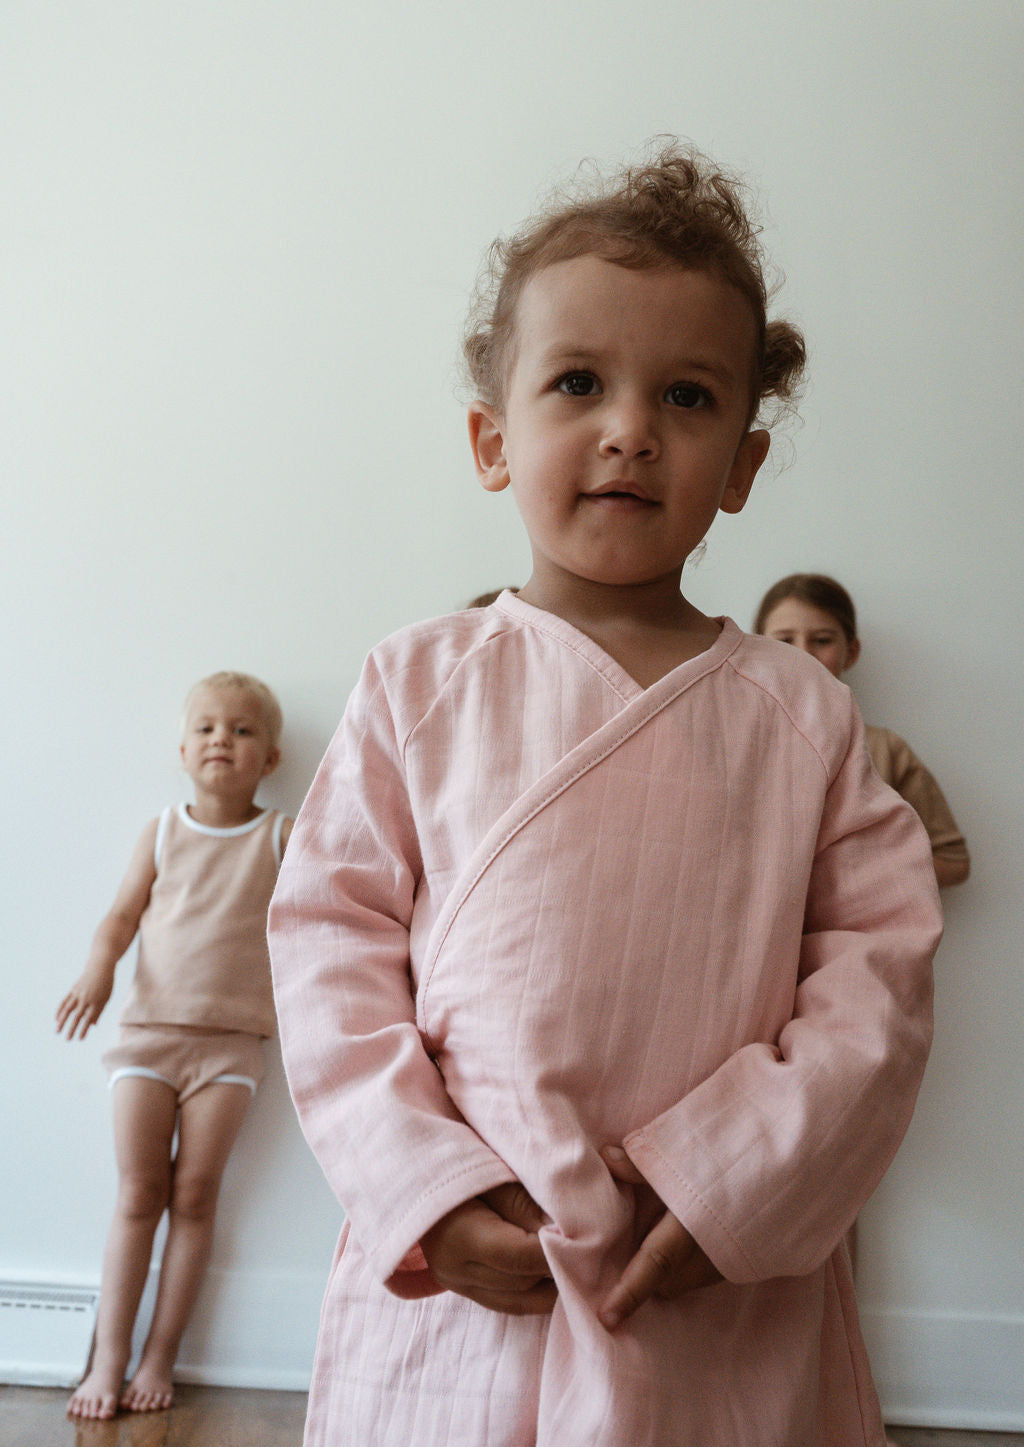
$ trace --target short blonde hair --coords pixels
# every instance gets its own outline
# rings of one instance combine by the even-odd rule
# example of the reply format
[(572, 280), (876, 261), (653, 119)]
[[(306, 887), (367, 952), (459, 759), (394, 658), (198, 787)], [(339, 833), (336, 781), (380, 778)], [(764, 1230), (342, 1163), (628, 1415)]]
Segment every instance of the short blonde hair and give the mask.
[(273, 746), (279, 746), (283, 725), (283, 714), (279, 701), (270, 687), (253, 675), (236, 671), (218, 671), (200, 680), (192, 686), (185, 700), (182, 717), (182, 731), (183, 735), (192, 699), (201, 688), (236, 688), (249, 693), (257, 700)]

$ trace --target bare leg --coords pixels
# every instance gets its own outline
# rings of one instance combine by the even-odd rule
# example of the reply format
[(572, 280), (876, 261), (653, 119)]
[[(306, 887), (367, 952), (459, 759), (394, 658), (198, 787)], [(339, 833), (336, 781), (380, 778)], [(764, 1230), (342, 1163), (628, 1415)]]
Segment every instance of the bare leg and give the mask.
[(170, 1086), (144, 1077), (123, 1077), (113, 1088), (114, 1135), (118, 1175), (118, 1195), (104, 1255), (101, 1291), (93, 1353), (87, 1374), (70, 1400), (67, 1415), (82, 1418), (109, 1418), (115, 1415), (131, 1348), (132, 1330), (149, 1268), (155, 1231), (169, 1198), (171, 1177), (171, 1151), (177, 1106), (176, 1095)]
[(236, 1084), (211, 1084), (181, 1104), (179, 1143), (173, 1170), (168, 1229), (153, 1320), (137, 1371), (121, 1397), (121, 1406), (130, 1411), (154, 1411), (172, 1405), (172, 1373), (180, 1342), (201, 1285), (211, 1251), (216, 1205), (224, 1168), (251, 1098), (249, 1087)]

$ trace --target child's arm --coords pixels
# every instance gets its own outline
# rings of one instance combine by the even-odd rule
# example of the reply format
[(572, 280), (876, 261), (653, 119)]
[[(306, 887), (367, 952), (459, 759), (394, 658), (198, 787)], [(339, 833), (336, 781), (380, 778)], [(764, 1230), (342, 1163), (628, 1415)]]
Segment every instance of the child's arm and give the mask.
[(110, 910), (96, 930), (84, 972), (63, 998), (56, 1012), (57, 1032), (67, 1029), (67, 1039), (83, 1038), (99, 1018), (112, 992), (116, 965), (129, 947), (136, 933), (156, 876), (154, 853), (158, 821), (154, 820), (144, 830), (136, 846), (127, 872)]
[(943, 792), (931, 772), (903, 739), (889, 729), (876, 729), (868, 731), (869, 749), (880, 773), (915, 810), (928, 832), (932, 847), (933, 865), (939, 887), (945, 888), (964, 883), (970, 875), (970, 858), (966, 843)]
[(894, 736), (893, 763), (895, 774), (892, 783), (899, 793), (914, 808), (928, 831), (932, 846), (932, 860), (938, 885), (941, 889), (966, 882), (970, 872), (970, 859), (966, 844), (947, 801), (933, 775), (904, 741)]
[(372, 655), (297, 819), (270, 910), (269, 933), (282, 1054), (301, 1126), (377, 1277), (400, 1295), (417, 1296), (440, 1290), (418, 1245), (445, 1216), (485, 1192), (514, 1180), (514, 1174), (459, 1115), (418, 1026), (410, 969), (410, 931), (423, 868), (404, 764), (404, 738), (414, 725), (418, 696), (410, 704), (401, 690), (413, 670), (396, 671), (395, 700)]
[(728, 1280), (738, 1283), (810, 1273), (827, 1259), (884, 1173), (909, 1123), (931, 1039), (931, 959), (942, 929), (928, 840), (912, 810), (880, 782), (863, 754), (860, 720), (851, 703), (847, 750), (828, 787), (807, 891), (804, 931), (792, 1016), (776, 1038), (743, 1046), (673, 1108), (625, 1138), (624, 1148), (643, 1177)]

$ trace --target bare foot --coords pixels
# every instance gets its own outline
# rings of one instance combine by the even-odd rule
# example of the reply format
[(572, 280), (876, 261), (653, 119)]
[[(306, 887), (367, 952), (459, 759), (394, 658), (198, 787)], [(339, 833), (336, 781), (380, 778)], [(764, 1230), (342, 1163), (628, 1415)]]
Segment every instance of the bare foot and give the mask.
[(173, 1391), (170, 1368), (165, 1369), (155, 1364), (148, 1364), (143, 1360), (120, 1397), (120, 1408), (132, 1412), (152, 1412), (169, 1408), (173, 1401)]
[(95, 1364), (83, 1380), (69, 1401), (67, 1409), (67, 1417), (87, 1419), (110, 1419), (116, 1415), (123, 1378), (123, 1369), (107, 1368)]

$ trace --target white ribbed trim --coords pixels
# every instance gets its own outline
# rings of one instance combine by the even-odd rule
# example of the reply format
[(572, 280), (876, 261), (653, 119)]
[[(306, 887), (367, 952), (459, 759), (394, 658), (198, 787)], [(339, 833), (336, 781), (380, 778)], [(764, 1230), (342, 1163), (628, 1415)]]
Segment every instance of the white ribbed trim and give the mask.
[(195, 831), (209, 836), (220, 837), (229, 837), (242, 835), (251, 832), (263, 821), (269, 811), (265, 808), (253, 819), (242, 825), (227, 827), (206, 826), (192, 819), (188, 813), (188, 805), (182, 801), (177, 807), (178, 816), (188, 827)]
[(160, 813), (154, 848), (154, 866), (159, 868), (159, 861), (166, 832), (174, 806), (168, 806)]
[(282, 858), (282, 848), (281, 839), (285, 817), (283, 813), (278, 813), (273, 827), (272, 840), (272, 844), (275, 861), (277, 868), (280, 869)]

